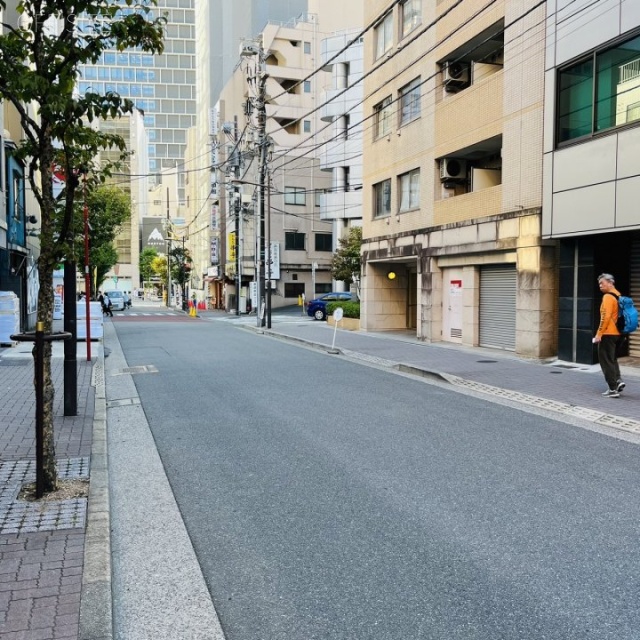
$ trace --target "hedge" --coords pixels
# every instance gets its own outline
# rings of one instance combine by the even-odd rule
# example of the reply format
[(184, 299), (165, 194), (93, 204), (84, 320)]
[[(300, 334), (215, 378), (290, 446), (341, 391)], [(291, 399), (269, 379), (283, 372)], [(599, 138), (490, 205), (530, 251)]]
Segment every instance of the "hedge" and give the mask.
[(327, 311), (327, 315), (333, 315), (334, 309), (341, 307), (343, 310), (343, 316), (346, 318), (353, 318), (360, 319), (360, 302), (346, 301), (348, 302), (331, 302), (326, 304)]

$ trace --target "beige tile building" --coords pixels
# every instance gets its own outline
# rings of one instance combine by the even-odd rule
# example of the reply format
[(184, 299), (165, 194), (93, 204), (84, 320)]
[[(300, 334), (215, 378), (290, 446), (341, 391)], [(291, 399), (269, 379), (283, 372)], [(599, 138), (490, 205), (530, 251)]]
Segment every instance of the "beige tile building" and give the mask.
[(479, 1), (374, 0), (365, 4), (365, 24), (383, 16), (365, 36), (364, 138), (363, 271), (361, 325), (364, 330), (410, 330), (427, 342), (441, 341), (510, 350), (524, 356), (543, 357), (555, 354), (556, 255), (553, 243), (541, 239), (545, 8), (530, 0), (498, 1), (487, 8)]

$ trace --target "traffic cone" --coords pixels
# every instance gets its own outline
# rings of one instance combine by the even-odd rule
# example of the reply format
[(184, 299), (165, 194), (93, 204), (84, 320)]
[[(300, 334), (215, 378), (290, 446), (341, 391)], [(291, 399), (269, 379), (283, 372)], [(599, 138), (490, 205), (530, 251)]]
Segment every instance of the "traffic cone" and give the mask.
[(197, 313), (195, 308), (192, 304), (190, 307), (189, 314), (192, 317), (197, 317)]

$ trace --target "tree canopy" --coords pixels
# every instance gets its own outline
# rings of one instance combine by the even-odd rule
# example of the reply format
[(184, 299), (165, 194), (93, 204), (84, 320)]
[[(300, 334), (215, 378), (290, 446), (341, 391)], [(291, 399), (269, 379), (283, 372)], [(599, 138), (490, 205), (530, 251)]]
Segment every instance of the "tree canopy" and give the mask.
[(360, 278), (361, 272), (361, 261), (362, 227), (351, 227), (347, 236), (339, 239), (339, 247), (332, 257), (331, 268), (332, 277), (337, 280), (342, 280), (349, 284), (354, 283), (359, 291)]
[[(46, 333), (51, 333), (53, 314), (53, 271), (57, 264), (73, 251), (75, 200), (81, 176), (85, 176), (89, 191), (106, 178), (111, 168), (108, 164), (98, 167), (97, 160), (100, 150), (115, 149), (126, 154), (125, 141), (119, 136), (101, 131), (94, 125), (96, 120), (114, 118), (134, 110), (134, 103), (114, 92), (78, 94), (76, 90), (81, 64), (96, 64), (106, 50), (122, 51), (129, 48), (150, 53), (161, 53), (163, 49), (163, 27), (166, 19), (154, 13), (155, 0), (113, 2), (108, 0), (18, 0), (13, 4), (0, 0), (3, 11), (3, 32), (0, 36), (0, 97), (18, 116), (22, 131), (17, 135), (15, 157), (24, 164), (26, 177), (40, 209), (40, 254), (37, 261), (40, 287), (38, 295), (37, 318)], [(44, 352), (44, 405), (43, 418), (45, 469), (44, 479), (45, 491), (55, 490), (57, 482), (53, 433), (53, 405), (54, 389), (51, 377), (51, 343), (46, 341)], [(65, 176), (64, 186), (60, 190), (54, 182), (54, 174)]]

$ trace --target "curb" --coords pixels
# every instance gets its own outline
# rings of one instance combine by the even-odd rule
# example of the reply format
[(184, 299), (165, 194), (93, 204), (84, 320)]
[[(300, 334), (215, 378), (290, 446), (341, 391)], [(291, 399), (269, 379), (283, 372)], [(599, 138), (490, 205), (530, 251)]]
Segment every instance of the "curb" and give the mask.
[(90, 471), (90, 483), (84, 556), (84, 562), (80, 609), (79, 640), (113, 640), (110, 528), (109, 484), (106, 421), (106, 394), (104, 372), (104, 348), (92, 370), (92, 384), (95, 388), (95, 402)]

